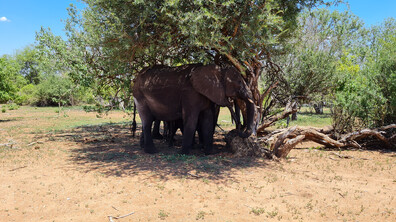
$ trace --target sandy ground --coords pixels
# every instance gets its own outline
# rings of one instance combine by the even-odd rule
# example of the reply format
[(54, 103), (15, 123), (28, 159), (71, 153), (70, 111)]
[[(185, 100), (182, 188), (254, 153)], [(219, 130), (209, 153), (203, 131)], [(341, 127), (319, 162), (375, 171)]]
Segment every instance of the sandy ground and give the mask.
[[(338, 151), (316, 149), (316, 144), (306, 143), (291, 151), (288, 159), (279, 161), (249, 158), (234, 158), (223, 146), (222, 135), (217, 135), (216, 144), (219, 154), (205, 157), (200, 150), (195, 150), (192, 156), (183, 156), (175, 155), (179, 148), (168, 148), (163, 142), (155, 141), (161, 153), (153, 155), (145, 154), (138, 146), (138, 139), (130, 136), (129, 125), (112, 125), (79, 127), (51, 133), (38, 132), (25, 126), (36, 126), (49, 123), (38, 118), (24, 116), (8, 121), (3, 115), (0, 122), (1, 144), (11, 140), (17, 143), (12, 146), (0, 146), (0, 221), (181, 221), (386, 221), (396, 221), (396, 153), (388, 151), (342, 151), (341, 154), (350, 158), (341, 158), (333, 153)], [(124, 218), (116, 219), (116, 216), (128, 215)], [(69, 116), (78, 115), (71, 112)]]

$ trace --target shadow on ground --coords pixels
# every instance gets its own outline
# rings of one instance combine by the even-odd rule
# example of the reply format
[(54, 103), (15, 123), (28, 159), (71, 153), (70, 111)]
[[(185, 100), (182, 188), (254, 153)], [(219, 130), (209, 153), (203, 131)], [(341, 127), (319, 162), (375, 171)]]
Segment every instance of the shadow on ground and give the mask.
[[(51, 135), (51, 140), (60, 141), (72, 141), (77, 144), (77, 148), (70, 149), (70, 160), (73, 162), (72, 167), (76, 167), (85, 172), (94, 171), (98, 171), (106, 176), (116, 176), (121, 177), (139, 174), (143, 172), (148, 173), (165, 180), (171, 176), (201, 179), (206, 178), (206, 179), (219, 180), (232, 179), (233, 170), (238, 169), (245, 169), (262, 166), (269, 166), (268, 161), (260, 158), (233, 158), (225, 146), (222, 133), (216, 133), (215, 137), (214, 148), (217, 154), (205, 156), (202, 150), (194, 149), (191, 155), (179, 155), (181, 135), (176, 136), (177, 141), (175, 147), (169, 147), (164, 141), (156, 140), (154, 141), (159, 153), (150, 155), (145, 153), (140, 149), (139, 142), (139, 134), (133, 138), (130, 129), (130, 125), (126, 124), (107, 124), (105, 125), (83, 126)], [(137, 132), (140, 132), (139, 127)]]

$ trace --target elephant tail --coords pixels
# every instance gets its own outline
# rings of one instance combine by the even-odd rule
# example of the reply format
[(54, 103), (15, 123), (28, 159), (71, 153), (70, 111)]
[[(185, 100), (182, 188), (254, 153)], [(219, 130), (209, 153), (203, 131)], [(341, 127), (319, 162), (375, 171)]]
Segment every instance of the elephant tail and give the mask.
[(133, 108), (134, 112), (133, 114), (132, 129), (132, 136), (135, 137), (136, 127), (136, 103), (134, 103)]

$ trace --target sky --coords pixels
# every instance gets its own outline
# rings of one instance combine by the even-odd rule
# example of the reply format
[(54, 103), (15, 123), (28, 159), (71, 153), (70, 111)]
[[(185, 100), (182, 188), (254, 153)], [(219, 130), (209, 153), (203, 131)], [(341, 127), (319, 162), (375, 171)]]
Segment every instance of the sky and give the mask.
[[(48, 28), (56, 35), (66, 36), (63, 31), (65, 25), (61, 20), (68, 19), (67, 9), (71, 3), (80, 8), (84, 5), (79, 0), (0, 0), (0, 56), (7, 54), (12, 55), (18, 50), (22, 50), (24, 47), (35, 43), (35, 34), (41, 27)], [(396, 0), (345, 0), (349, 2), (351, 12), (360, 17), (367, 26), (374, 25), (378, 25), (387, 18), (391, 17), (396, 18)], [(342, 11), (346, 9), (345, 5), (338, 8)]]

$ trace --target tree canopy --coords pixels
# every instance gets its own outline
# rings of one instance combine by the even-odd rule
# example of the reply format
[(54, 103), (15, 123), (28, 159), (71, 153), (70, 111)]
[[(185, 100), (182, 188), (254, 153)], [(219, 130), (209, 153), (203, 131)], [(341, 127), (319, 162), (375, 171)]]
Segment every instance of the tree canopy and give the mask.
[(87, 6), (83, 9), (78, 9), (73, 6), (69, 7), (69, 18), (66, 22), (67, 41), (63, 41), (60, 37), (54, 36), (49, 29), (43, 29), (37, 34), (37, 38), (43, 51), (63, 62), (69, 68), (69, 74), (77, 83), (87, 86), (96, 86), (98, 94), (110, 93), (113, 98), (122, 97), (126, 105), (131, 102), (130, 82), (136, 72), (147, 65), (162, 64), (174, 66), (189, 63), (215, 63), (221, 65), (232, 65), (241, 71), (252, 89), (257, 105), (261, 106), (262, 99), (258, 84), (263, 68), (280, 69), (271, 62), (271, 54), (281, 48), (280, 44), (291, 36), (296, 28), (298, 14), (305, 8), (309, 8), (326, 3), (321, 0), (286, 0), (256, 1), (232, 0), (212, 1), (208, 0), (192, 1), (183, 0), (129, 1), (114, 0), (110, 1), (96, 0), (84, 0)]
[[(269, 115), (269, 109), (275, 105), (284, 106), (293, 98), (303, 98), (307, 101), (313, 99), (326, 97), (330, 102), (356, 118), (363, 119), (370, 119), (367, 124), (392, 121), (395, 112), (394, 61), (394, 20), (390, 20), (377, 27), (365, 28), (359, 19), (348, 11), (342, 12), (314, 8), (328, 3), (322, 0), (271, 0), (253, 1), (231, 0), (212, 1), (162, 0), (148, 1), (134, 0), (124, 1), (84, 0), (86, 7), (79, 9), (72, 5), (68, 8), (69, 18), (65, 21), (66, 39), (54, 35), (49, 28), (42, 28), (37, 34), (38, 45), (18, 52), (14, 57), (3, 57), (1, 63), (2, 75), (7, 72), (12, 73), (1, 79), (2, 101), (13, 100), (35, 104), (49, 104), (53, 101), (65, 100), (59, 96), (68, 94), (68, 104), (74, 104), (73, 100), (78, 97), (79, 92), (87, 92), (91, 100), (96, 96), (107, 101), (111, 106), (122, 102), (127, 107), (131, 105), (131, 82), (138, 71), (144, 67), (159, 64), (174, 66), (190, 63), (214, 63), (224, 66), (233, 66), (239, 69), (252, 91), (256, 105), (264, 115)], [(52, 91), (44, 85), (64, 85), (74, 89), (65, 89), (61, 92)], [(358, 103), (346, 103), (355, 92)], [(25, 80), (20, 86), (12, 85), (15, 79)], [(368, 107), (376, 107), (374, 111), (367, 115)], [(364, 86), (372, 86), (372, 91), (364, 90)], [(35, 99), (31, 100), (28, 95), (35, 95)]]

